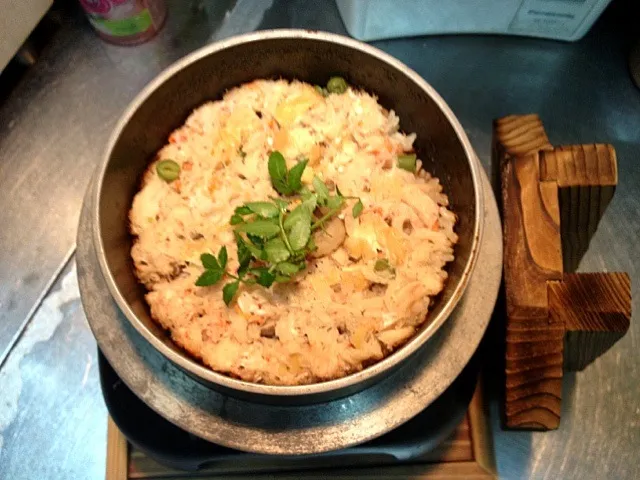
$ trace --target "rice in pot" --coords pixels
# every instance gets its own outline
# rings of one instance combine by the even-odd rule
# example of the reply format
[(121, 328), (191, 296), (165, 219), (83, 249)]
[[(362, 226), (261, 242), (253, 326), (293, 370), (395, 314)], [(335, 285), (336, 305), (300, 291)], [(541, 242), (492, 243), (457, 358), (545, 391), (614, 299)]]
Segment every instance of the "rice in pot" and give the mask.
[[(402, 134), (396, 114), (381, 107), (374, 96), (350, 88), (343, 94), (322, 95), (312, 86), (301, 82), (258, 80), (228, 91), (220, 101), (210, 102), (195, 110), (182, 127), (173, 132), (144, 177), (130, 212), (131, 231), (135, 238), (131, 254), (138, 279), (149, 290), (146, 296), (153, 318), (171, 333), (173, 340), (212, 369), (251, 382), (278, 385), (298, 385), (343, 377), (383, 358), (410, 338), (425, 321), (432, 298), (442, 290), (447, 277), (444, 265), (454, 259), (455, 220), (438, 180), (419, 167), (416, 174), (397, 167), (397, 157), (412, 150), (415, 134)], [(229, 222), (235, 208), (247, 202), (276, 198), (267, 167), (269, 153), (276, 150), (283, 154), (290, 169), (301, 157), (309, 160), (301, 181), (308, 185), (316, 175), (329, 185), (337, 185), (344, 196), (359, 197), (365, 207), (357, 218), (350, 214), (354, 199), (314, 237), (318, 248), (307, 262), (308, 268), (295, 276), (293, 282), (266, 287), (242, 284), (228, 307), (221, 296), (224, 283), (199, 288), (194, 283), (204, 270), (199, 255), (228, 247), (228, 270), (235, 272), (238, 264), (233, 228)], [(155, 165), (163, 159), (173, 159), (180, 167), (179, 178), (168, 183), (157, 175)]]

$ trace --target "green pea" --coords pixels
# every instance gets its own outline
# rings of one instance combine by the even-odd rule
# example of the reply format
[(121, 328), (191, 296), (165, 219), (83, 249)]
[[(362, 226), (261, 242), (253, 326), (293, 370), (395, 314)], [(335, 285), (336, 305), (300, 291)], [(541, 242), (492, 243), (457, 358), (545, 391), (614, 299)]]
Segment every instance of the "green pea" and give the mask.
[(171, 182), (175, 180), (179, 177), (180, 172), (180, 168), (179, 164), (172, 160), (163, 160), (156, 165), (156, 170), (159, 177), (167, 182)]
[(417, 158), (416, 154), (407, 154), (398, 156), (397, 161), (397, 166), (400, 168), (410, 172), (415, 173), (416, 169), (416, 162)]
[(330, 78), (327, 84), (327, 92), (332, 93), (341, 94), (347, 92), (348, 85), (344, 78), (338, 76)]

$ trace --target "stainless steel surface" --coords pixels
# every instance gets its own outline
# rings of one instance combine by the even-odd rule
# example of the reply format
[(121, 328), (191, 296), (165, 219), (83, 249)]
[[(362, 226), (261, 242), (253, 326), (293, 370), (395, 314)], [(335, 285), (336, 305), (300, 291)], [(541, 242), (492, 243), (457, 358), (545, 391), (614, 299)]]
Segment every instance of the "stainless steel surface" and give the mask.
[[(126, 110), (114, 132), (97, 173), (95, 195), (93, 202), (93, 237), (99, 263), (108, 288), (122, 311), (139, 333), (164, 356), (192, 375), (210, 385), (252, 400), (259, 395), (263, 401), (311, 402), (329, 400), (355, 392), (380, 379), (419, 349), (443, 324), (463, 294), (475, 265), (482, 231), (483, 199), (479, 163), (460, 124), (441, 97), (414, 72), (381, 51), (360, 42), (332, 34), (299, 30), (276, 30), (239, 36), (204, 47), (176, 63), (151, 82)], [(455, 258), (447, 267), (449, 275), (444, 288), (430, 308), (428, 321), (419, 328), (415, 336), (385, 359), (344, 378), (302, 386), (275, 386), (246, 382), (211, 370), (176, 345), (168, 334), (151, 318), (144, 296), (131, 266), (131, 240), (128, 211), (150, 159), (165, 143), (171, 131), (181, 124), (194, 107), (220, 96), (225, 90), (251, 80), (281, 76), (320, 84), (337, 71), (355, 85), (377, 95), (384, 106), (395, 111), (401, 120), (401, 129), (418, 134), (414, 146), (426, 169), (439, 178), (457, 216)]]
[(478, 346), (490, 319), (501, 278), (502, 260), (501, 230), (497, 208), (486, 175), (482, 174), (486, 206), (483, 216), (485, 234), (478, 250), (478, 261), (481, 266), (473, 272), (466, 292), (447, 321), (423, 347), (395, 371), (369, 388), (344, 398), (305, 406), (290, 406), (258, 404), (228, 396), (205, 387), (171, 363), (137, 333), (118, 308), (110, 295), (98, 264), (97, 250), (91, 241), (95, 207), (92, 203), (99, 198), (92, 193), (83, 208), (78, 235), (77, 261), (80, 290), (86, 315), (102, 352), (118, 375), (133, 392), (156, 412), (184, 430), (217, 444), (241, 450), (267, 454), (290, 455), (311, 454), (340, 449), (375, 438), (406, 422), (428, 406), (448, 388), (467, 364)]
[(79, 296), (75, 264), (72, 260), (65, 267), (0, 371), (0, 478), (4, 480), (35, 479), (104, 479), (106, 431), (106, 410), (100, 391), (95, 342), (87, 326)]
[[(295, 27), (345, 32), (333, 2), (281, 1), (195, 2), (171, 0), (168, 25), (150, 44), (130, 49), (106, 45), (94, 36), (79, 11), (70, 16), (32, 70), (0, 105), (0, 240), (0, 352), (6, 350), (64, 258), (73, 247), (82, 196), (117, 118), (136, 93), (168, 63), (213, 39), (258, 28)], [(520, 112), (540, 112), (554, 143), (603, 141), (616, 145), (621, 183), (582, 264), (581, 270), (626, 270), (631, 274), (635, 311), (640, 307), (638, 282), (640, 187), (640, 92), (629, 77), (628, 53), (637, 36), (637, 2), (616, 0), (586, 38), (574, 44), (516, 38), (470, 36), (421, 38), (377, 42), (373, 44), (408, 64), (440, 92), (461, 121), (486, 170), (490, 167), (491, 120), (497, 116)], [(42, 340), (26, 355), (18, 342), (0, 370), (4, 382), (0, 387), (0, 478), (104, 479), (105, 420), (94, 367), (89, 367), (84, 387), (78, 375), (92, 359), (94, 343), (80, 311), (65, 313), (53, 337)], [(592, 365), (567, 379), (562, 423), (558, 432), (501, 432), (498, 426), (497, 409), (493, 409), (495, 445), (500, 476), (507, 479), (640, 479), (640, 465), (635, 458), (640, 450), (640, 359), (637, 352), (640, 323), (634, 319), (626, 336)], [(29, 328), (53, 323), (54, 313), (42, 306), (28, 324)], [(7, 372), (9, 361), (21, 367)], [(234, 9), (225, 17), (225, 10), (235, 3)]]

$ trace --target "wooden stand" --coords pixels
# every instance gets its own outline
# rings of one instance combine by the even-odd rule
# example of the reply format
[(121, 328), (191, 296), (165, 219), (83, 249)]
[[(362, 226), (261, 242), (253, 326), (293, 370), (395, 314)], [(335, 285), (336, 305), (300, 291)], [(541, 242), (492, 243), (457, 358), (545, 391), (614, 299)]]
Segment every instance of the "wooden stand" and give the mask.
[(579, 371), (612, 346), (628, 330), (631, 313), (630, 280), (625, 273), (567, 274), (576, 268), (615, 190), (617, 175), (615, 151), (611, 145), (583, 145), (552, 148), (538, 115), (507, 116), (494, 122), (494, 160), (500, 167), (504, 238), (504, 273), (507, 314), (505, 418), (507, 428), (530, 429), (553, 429), (559, 427), (563, 369)]
[[(386, 465), (348, 468), (301, 470), (285, 472), (273, 468), (273, 461), (265, 457), (264, 464), (271, 463), (270, 473), (245, 473), (248, 467), (227, 461), (196, 472), (184, 472), (162, 466), (128, 443), (113, 421), (109, 418), (108, 431), (106, 480), (128, 480), (133, 478), (151, 480), (168, 479), (185, 479), (196, 478), (202, 480), (220, 478), (228, 478), (231, 474), (235, 480), (263, 479), (272, 478), (293, 479), (304, 478), (310, 480), (332, 478), (346, 479), (397, 480), (409, 478), (427, 480), (483, 480), (496, 478), (495, 465), (492, 442), (487, 421), (487, 412), (483, 403), (481, 389), (477, 388), (464, 420), (450, 437), (434, 450), (407, 464)], [(263, 472), (269, 471), (259, 465), (256, 469)]]

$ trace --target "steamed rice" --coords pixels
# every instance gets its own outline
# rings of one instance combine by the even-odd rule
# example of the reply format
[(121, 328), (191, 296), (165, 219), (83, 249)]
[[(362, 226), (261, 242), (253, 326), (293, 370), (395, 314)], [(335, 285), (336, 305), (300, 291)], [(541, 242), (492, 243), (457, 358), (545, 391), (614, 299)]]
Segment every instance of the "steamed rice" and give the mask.
[[(146, 296), (153, 318), (171, 333), (173, 340), (215, 371), (253, 382), (282, 385), (304, 384), (341, 377), (378, 361), (409, 339), (426, 319), (432, 297), (441, 291), (447, 276), (445, 264), (453, 260), (455, 214), (447, 209), (448, 201), (437, 179), (420, 169), (416, 175), (396, 167), (397, 155), (411, 151), (416, 135), (399, 132), (399, 117), (381, 107), (374, 96), (350, 88), (345, 94), (323, 97), (310, 85), (299, 82), (258, 80), (231, 90), (219, 101), (207, 103), (194, 111), (182, 127), (173, 132), (144, 177), (142, 188), (133, 201), (130, 217), (135, 242), (131, 252), (138, 278), (149, 289)], [(365, 207), (360, 217), (353, 219), (350, 201), (333, 224), (336, 233), (323, 241), (340, 245), (324, 245), (331, 253), (308, 261), (308, 269), (297, 275), (293, 284), (275, 284), (270, 288), (241, 285), (235, 301), (227, 308), (220, 293), (225, 282), (208, 287), (195, 287), (195, 281), (203, 271), (199, 257), (204, 252), (216, 253), (226, 244), (231, 272), (238, 267), (233, 230), (228, 221), (236, 206), (277, 196), (271, 184), (266, 161), (272, 149), (282, 152), (290, 169), (302, 156), (310, 159), (302, 180), (309, 185), (314, 175), (338, 186), (344, 195), (360, 197)], [(168, 184), (156, 175), (155, 162), (170, 158), (182, 166), (179, 179)], [(374, 269), (378, 259), (386, 259), (395, 271)]]

